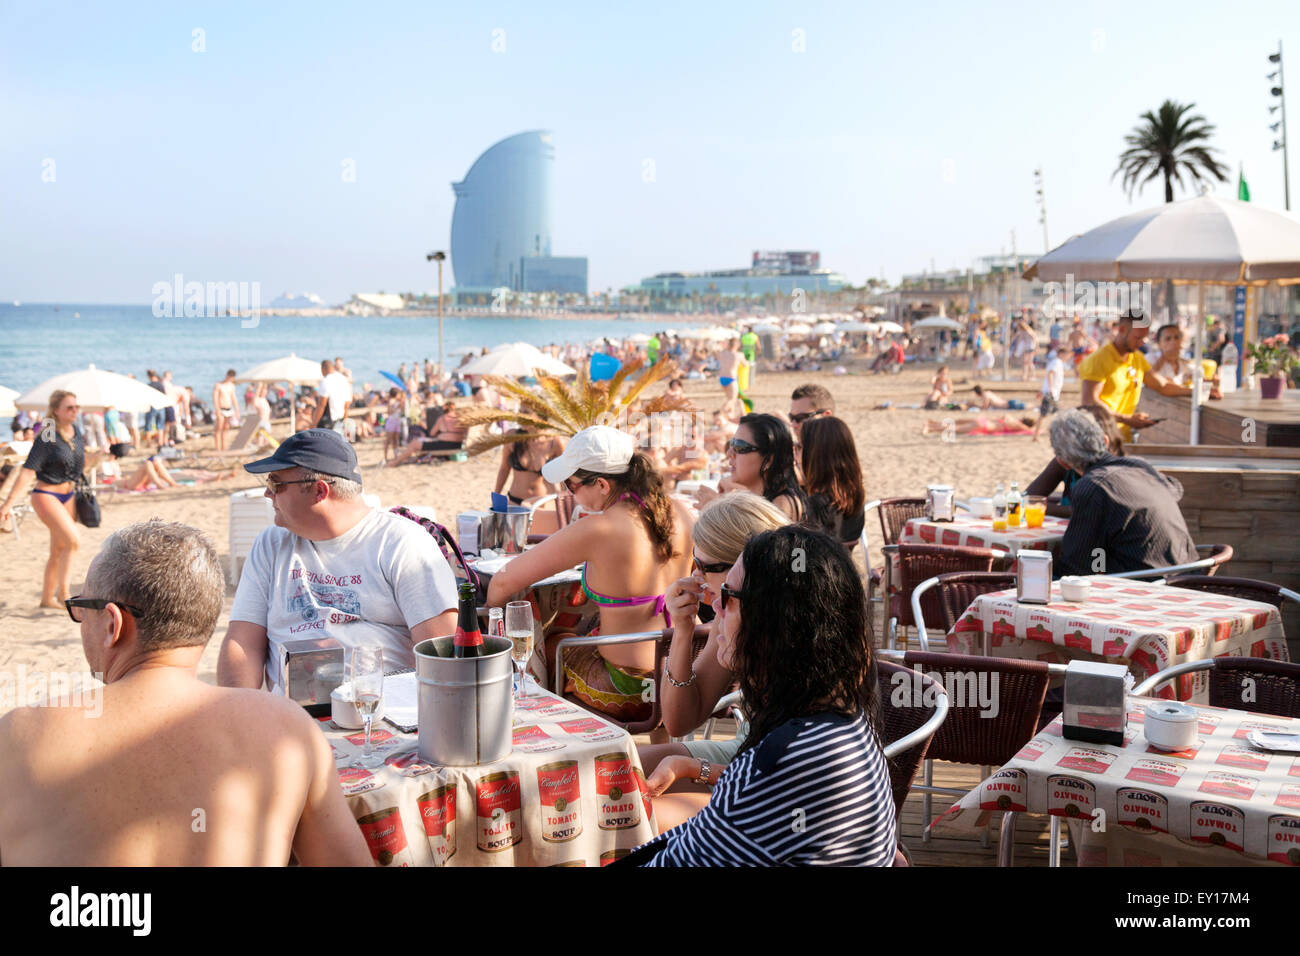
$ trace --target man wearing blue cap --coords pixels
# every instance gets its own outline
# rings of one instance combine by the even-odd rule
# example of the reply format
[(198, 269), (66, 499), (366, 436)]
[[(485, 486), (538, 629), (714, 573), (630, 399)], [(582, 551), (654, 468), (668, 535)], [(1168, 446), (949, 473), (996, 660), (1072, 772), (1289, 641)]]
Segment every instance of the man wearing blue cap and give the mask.
[(347, 647), (365, 643), (382, 646), (386, 669), (414, 665), (413, 644), (430, 637), (453, 634), (456, 625), (457, 594), (455, 577), (433, 538), (414, 521), (365, 505), (355, 452), (345, 438), (332, 430), (316, 428), (300, 431), (284, 441), (271, 456), (245, 465), (247, 472), (264, 476), (275, 515), (275, 526), (262, 531), (255, 541), (240, 578), (218, 664), (218, 682), (223, 686), (258, 688), (264, 683), (272, 692), (283, 693), (284, 675), (280, 645), (288, 641), (330, 637)]

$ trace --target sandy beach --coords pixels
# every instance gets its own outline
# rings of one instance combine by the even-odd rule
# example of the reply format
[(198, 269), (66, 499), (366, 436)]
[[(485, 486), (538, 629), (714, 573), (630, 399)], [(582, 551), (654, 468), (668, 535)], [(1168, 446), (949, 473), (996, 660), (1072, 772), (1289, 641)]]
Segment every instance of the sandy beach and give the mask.
[[(921, 494), (927, 482), (941, 481), (955, 485), (959, 495), (990, 494), (997, 480), (1019, 480), (1022, 486), (1039, 473), (1051, 454), (1045, 433), (1036, 444), (1028, 436), (942, 438), (920, 434), (925, 420), (974, 414), (901, 409), (874, 410), (878, 402), (919, 403), (926, 397), (933, 364), (894, 375), (807, 373), (761, 373), (749, 389), (757, 412), (787, 412), (791, 389), (810, 380), (824, 384), (836, 398), (839, 415), (854, 429), (869, 498)], [(63, 610), (38, 609), (40, 580), (48, 549), (49, 535), (34, 515), (22, 522), (21, 535), (0, 534), (0, 674), (26, 671), (80, 673), (86, 670), (78, 629)], [(232, 478), (188, 487), (141, 493), (102, 492), (103, 524), (97, 529), (81, 528), (81, 544), (73, 566), (73, 593), (77, 593), (89, 565), (103, 540), (117, 528), (155, 516), (192, 525), (209, 534), (228, 567), (228, 495), (257, 484), (243, 472)], [(435, 506), (440, 521), (452, 527), (458, 511), (486, 506), (499, 461), (495, 452), (465, 462), (381, 468), (383, 442), (380, 436), (357, 445), (366, 492), (377, 494), (385, 508), (400, 504)], [(218, 627), (201, 660), (200, 677), (215, 683), (217, 653), (225, 631), (234, 588), (231, 582)], [(706, 413), (721, 404), (721, 391), (713, 379), (686, 382), (686, 394)], [(1020, 398), (1036, 410), (1040, 375), (1033, 382), (996, 384), (1001, 395)], [(969, 395), (969, 362), (953, 368), (957, 396)], [(1070, 377), (1061, 405), (1077, 404), (1078, 381)], [(867, 532), (877, 540), (879, 526), (874, 516)], [(128, 474), (134, 467), (134, 458), (124, 463)], [(201, 439), (199, 447), (210, 447), (210, 439)]]

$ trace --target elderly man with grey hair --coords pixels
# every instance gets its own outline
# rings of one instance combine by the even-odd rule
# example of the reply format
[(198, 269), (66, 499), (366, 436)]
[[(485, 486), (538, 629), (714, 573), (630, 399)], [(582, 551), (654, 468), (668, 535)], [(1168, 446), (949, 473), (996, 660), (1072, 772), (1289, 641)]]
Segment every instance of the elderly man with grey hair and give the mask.
[(1051, 445), (1060, 464), (1082, 476), (1069, 491), (1073, 513), (1062, 542), (1061, 573), (1115, 573), (1182, 564), (1198, 560), (1195, 546), (1178, 506), (1184, 490), (1177, 481), (1161, 474), (1141, 458), (1113, 456), (1110, 452), (1105, 434), (1092, 416), (1077, 408), (1055, 417), (1050, 426)]
[(419, 524), (395, 514), (370, 507), (364, 502), (355, 452), (345, 438), (330, 429), (307, 429), (286, 439), (271, 456), (245, 465), (246, 472), (266, 476), (266, 496), (272, 501), (276, 526), (263, 530), (253, 544), (239, 582), (219, 660), (218, 679), (223, 686), (259, 688), (265, 683), (272, 692), (284, 693), (284, 643), (295, 640), (332, 638), (346, 648), (366, 643), (382, 648), (386, 670), (414, 666), (413, 645), (422, 640), (455, 632), (458, 600), (455, 576), (435, 541)]
[[(122, 528), (108, 538), (89, 568), (82, 593), (66, 601), (91, 671), (105, 683), (81, 694), (80, 706), (21, 706), (0, 719), (0, 863), (19, 866), (239, 866), (288, 864), (292, 853), (304, 865), (373, 865), (364, 840), (345, 802), (329, 744), (306, 712), (295, 703), (253, 691), (218, 688), (197, 679), (197, 667), (221, 612), (226, 584), (215, 548), (196, 528), (155, 519)], [(94, 707), (85, 706), (89, 691), (99, 699)]]

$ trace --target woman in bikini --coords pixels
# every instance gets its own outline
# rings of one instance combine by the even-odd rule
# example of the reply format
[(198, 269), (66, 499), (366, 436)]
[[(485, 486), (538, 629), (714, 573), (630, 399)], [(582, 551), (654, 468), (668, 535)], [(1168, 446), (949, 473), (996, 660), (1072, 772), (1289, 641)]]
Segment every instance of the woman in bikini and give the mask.
[[(501, 606), (535, 582), (583, 562), (582, 588), (588, 600), (599, 605), (598, 633), (617, 634), (662, 629), (668, 622), (663, 595), (671, 583), (690, 574), (692, 514), (682, 503), (665, 495), (662, 480), (630, 435), (608, 426), (592, 426), (573, 436), (563, 454), (541, 467), (543, 479), (555, 484), (563, 483), (587, 513), (513, 560), (492, 578), (487, 597), (488, 606)], [(648, 691), (654, 680), (655, 644), (649, 642), (565, 651), (566, 690), (583, 702), (622, 721), (642, 719), (652, 711)], [(546, 640), (547, 668), (554, 668), (554, 645), (566, 634), (552, 634)]]
[(50, 394), (47, 423), (35, 441), (17, 480), (0, 509), (0, 526), (8, 524), (12, 516), (12, 504), (32, 485), (31, 506), (50, 532), (50, 551), (44, 573), (40, 607), (63, 609), (62, 601), (70, 597), (71, 563), (79, 545), (79, 536), (75, 522), (75, 487), (87, 464), (84, 440), (76, 424), (81, 409), (74, 393), (57, 389)]
[[(503, 446), (501, 461), (494, 489), (495, 493), (500, 493), (509, 479), (510, 486), (507, 496), (513, 505), (522, 505), (531, 499), (553, 492), (556, 488), (542, 478), (541, 467), (564, 452), (564, 442), (556, 437), (533, 437)], [(517, 429), (516, 434), (524, 434), (527, 430)]]

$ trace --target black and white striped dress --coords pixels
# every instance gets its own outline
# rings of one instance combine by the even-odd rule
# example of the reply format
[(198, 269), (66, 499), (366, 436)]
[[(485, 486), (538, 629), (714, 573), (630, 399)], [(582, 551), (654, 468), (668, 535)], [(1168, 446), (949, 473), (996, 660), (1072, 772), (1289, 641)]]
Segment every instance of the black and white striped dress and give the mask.
[(645, 866), (764, 866), (793, 865), (891, 866), (898, 836), (889, 774), (883, 752), (864, 715), (853, 717), (826, 713), (789, 721), (768, 734), (758, 746), (743, 753), (728, 766), (706, 807), (687, 822), (665, 833), (642, 849), (656, 852)]

